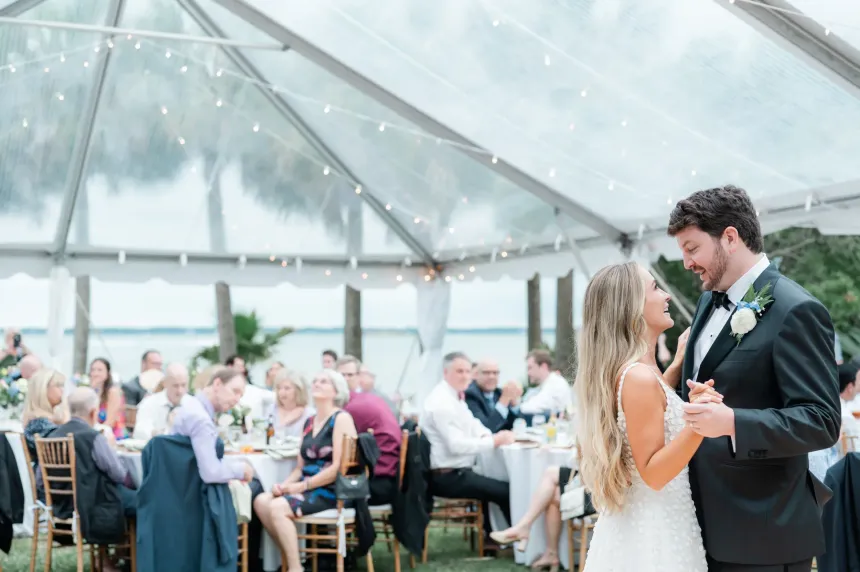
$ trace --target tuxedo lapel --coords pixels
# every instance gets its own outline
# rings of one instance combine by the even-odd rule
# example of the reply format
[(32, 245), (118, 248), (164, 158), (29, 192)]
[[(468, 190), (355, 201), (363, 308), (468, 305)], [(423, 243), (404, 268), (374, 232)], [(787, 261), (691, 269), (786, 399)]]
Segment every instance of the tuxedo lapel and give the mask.
[(708, 291), (703, 293), (703, 297), (700, 303), (700, 311), (697, 312), (691, 325), (691, 330), (686, 347), (682, 371), (682, 378), (680, 382), (682, 397), (686, 399), (689, 389), (686, 384), (686, 380), (692, 379), (694, 369), (695, 351), (696, 342), (710, 315), (711, 300), (712, 292)]
[(731, 351), (737, 343), (736, 339), (731, 334), (731, 318), (738, 309), (735, 309), (720, 332), (701, 363), (696, 381), (703, 382), (708, 380), (714, 370), (725, 358)]

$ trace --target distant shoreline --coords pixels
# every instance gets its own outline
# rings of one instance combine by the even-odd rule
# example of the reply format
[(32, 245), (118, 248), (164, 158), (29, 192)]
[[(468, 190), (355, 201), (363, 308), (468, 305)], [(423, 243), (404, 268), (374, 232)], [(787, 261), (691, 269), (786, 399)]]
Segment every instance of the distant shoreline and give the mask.
[[(118, 327), (91, 329), (91, 333), (98, 333), (102, 335), (128, 336), (145, 335), (217, 335), (217, 328), (213, 327), (148, 327), (140, 328)], [(525, 335), (528, 330), (524, 327), (500, 327), (498, 328), (449, 328), (446, 334)], [(339, 334), (343, 333), (343, 327), (330, 327), (326, 328), (314, 327), (296, 328), (293, 334), (317, 335)], [(417, 335), (417, 328), (370, 328), (364, 327), (363, 334), (402, 334)], [(21, 328), (22, 335), (47, 335), (47, 328)], [(555, 328), (543, 328), (542, 333), (554, 334)], [(73, 335), (75, 329), (69, 328), (64, 331), (64, 335)], [(271, 333), (276, 332), (279, 328), (264, 328), (264, 332)]]

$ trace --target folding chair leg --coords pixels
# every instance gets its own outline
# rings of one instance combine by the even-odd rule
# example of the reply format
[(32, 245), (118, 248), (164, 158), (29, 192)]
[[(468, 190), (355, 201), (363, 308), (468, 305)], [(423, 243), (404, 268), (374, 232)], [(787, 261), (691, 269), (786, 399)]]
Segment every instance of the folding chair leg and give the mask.
[(428, 524), (424, 534), (424, 545), (422, 553), (422, 564), (426, 564), (428, 560), (429, 540), (429, 524)]
[(35, 572), (36, 563), (36, 559), (38, 548), (39, 526), (41, 513), (41, 509), (37, 508), (34, 511), (34, 519), (33, 536), (31, 545), (30, 572)]
[(51, 524), (49, 523), (48, 527), (44, 569), (45, 572), (51, 572), (52, 551), (53, 547), (53, 529)]
[(569, 570), (573, 572), (574, 567), (575, 563), (574, 558), (575, 549), (574, 542), (574, 530), (571, 518), (570, 520), (565, 521), (566, 532), (568, 548), (568, 562)]
[(477, 515), (473, 529), (474, 533), (477, 537), (478, 541), (478, 557), (484, 557), (484, 536), (483, 532), (484, 520), (483, 503), (477, 503)]
[(395, 572), (401, 572), (400, 546), (398, 540), (396, 536), (394, 536), (391, 545), (394, 554), (394, 558)]
[(372, 556), (372, 550), (367, 553), (366, 557), (367, 571), (370, 572), (375, 572), (374, 569), (374, 564)]
[(585, 519), (583, 519), (582, 524), (581, 536), (580, 545), (580, 557), (579, 570), (581, 571), (585, 569), (586, 558), (587, 554), (588, 542), (588, 527), (587, 523)]

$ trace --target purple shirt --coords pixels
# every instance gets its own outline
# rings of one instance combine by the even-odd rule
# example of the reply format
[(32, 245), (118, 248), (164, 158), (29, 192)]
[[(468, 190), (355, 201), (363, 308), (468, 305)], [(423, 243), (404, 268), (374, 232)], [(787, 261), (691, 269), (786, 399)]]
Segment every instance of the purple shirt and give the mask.
[(401, 430), (398, 422), (391, 410), (381, 397), (372, 393), (360, 393), (350, 392), (350, 398), (343, 409), (352, 416), (358, 433), (367, 432), (368, 428), (374, 430), (374, 437), (377, 442), (381, 455), (377, 462), (374, 472), (374, 477), (396, 477), (398, 473), (398, 467), (401, 444)]
[(231, 480), (244, 478), (244, 471), (245, 463), (241, 461), (232, 461), (228, 459), (218, 459), (216, 452), (216, 444), (218, 437), (218, 432), (214, 419), (215, 413), (213, 405), (204, 394), (200, 393), (181, 407), (175, 417), (173, 427), (173, 434), (189, 437), (195, 454), (201, 479), (206, 483), (225, 483)]

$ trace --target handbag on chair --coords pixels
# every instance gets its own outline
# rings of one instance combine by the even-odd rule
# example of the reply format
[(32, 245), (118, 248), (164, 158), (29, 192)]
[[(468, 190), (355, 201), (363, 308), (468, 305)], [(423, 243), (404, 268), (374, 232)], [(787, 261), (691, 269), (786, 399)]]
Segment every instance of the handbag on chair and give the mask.
[(590, 495), (581, 483), (581, 478), (575, 478), (579, 475), (578, 471), (572, 471), (571, 476), (560, 498), (560, 509), (562, 520), (568, 520), (576, 518), (583, 518), (597, 513), (593, 506)]
[(366, 474), (345, 475), (338, 473), (335, 484), (335, 492), (338, 500), (349, 501), (358, 501), (367, 500), (370, 496), (369, 481)]

